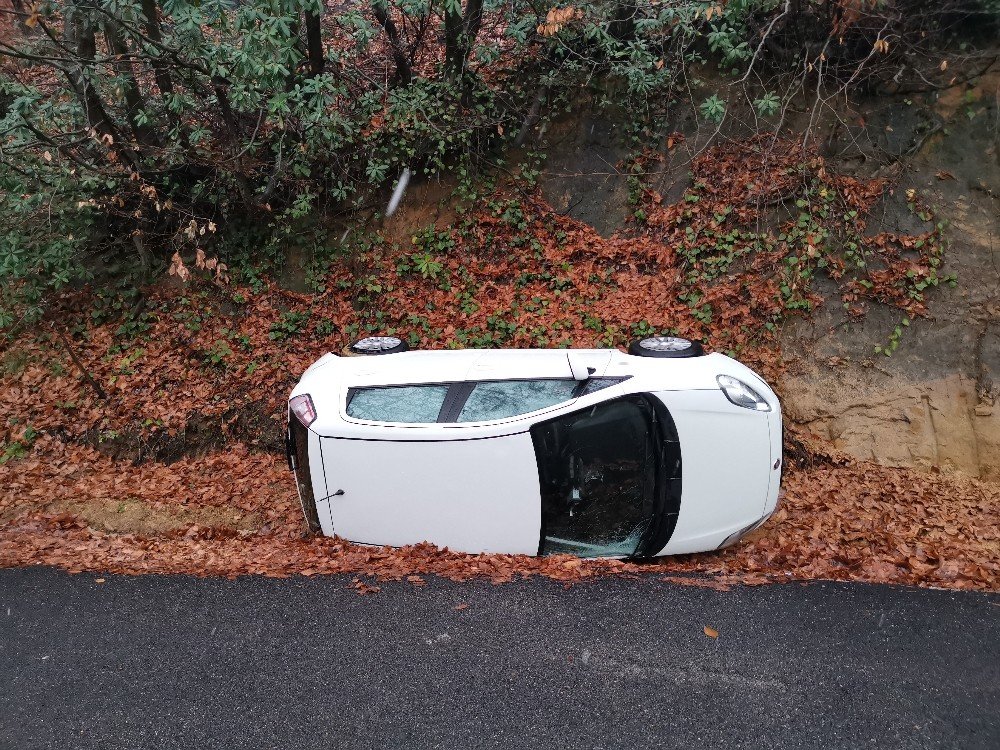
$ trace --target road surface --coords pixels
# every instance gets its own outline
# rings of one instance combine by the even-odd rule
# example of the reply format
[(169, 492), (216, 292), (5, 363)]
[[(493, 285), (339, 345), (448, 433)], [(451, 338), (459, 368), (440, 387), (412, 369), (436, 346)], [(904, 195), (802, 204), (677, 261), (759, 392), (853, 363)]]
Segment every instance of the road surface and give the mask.
[[(0, 748), (281, 748), (849, 748), (1000, 748), (1000, 596), (833, 583), (792, 584), (718, 591), (667, 583), (655, 578), (603, 580), (567, 588), (553, 581), (531, 580), (497, 586), (429, 579), (426, 586), (389, 582), (375, 595), (359, 596), (345, 577), (219, 580), (176, 577), (73, 576), (46, 568), (0, 570)], [(705, 625), (718, 631), (718, 638), (705, 636)]]

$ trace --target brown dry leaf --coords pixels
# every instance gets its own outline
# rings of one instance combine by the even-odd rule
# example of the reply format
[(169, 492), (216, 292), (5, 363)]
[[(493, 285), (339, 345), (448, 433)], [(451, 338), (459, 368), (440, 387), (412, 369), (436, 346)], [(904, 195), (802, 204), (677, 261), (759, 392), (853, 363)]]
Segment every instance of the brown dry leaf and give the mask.
[(719, 632), (711, 626), (706, 625), (703, 629), (705, 635), (716, 640), (719, 636)]

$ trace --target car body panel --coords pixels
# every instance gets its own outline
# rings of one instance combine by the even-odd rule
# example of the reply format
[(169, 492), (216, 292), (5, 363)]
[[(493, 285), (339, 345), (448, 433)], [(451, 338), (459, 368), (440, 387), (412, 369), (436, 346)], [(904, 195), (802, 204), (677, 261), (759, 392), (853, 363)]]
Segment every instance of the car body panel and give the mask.
[(485, 439), (411, 442), (321, 438), (327, 485), (328, 524), (323, 531), (349, 540), (381, 545), (401, 546), (432, 540), (439, 546), (460, 550), (533, 554), (538, 553), (541, 511), (538, 480), (535, 472), (511, 471), (511, 467), (534, 466), (534, 449), (527, 433)]
[(321, 527), (325, 534), (328, 527), (328, 507), (326, 501), (328, 490), (325, 479), (325, 468), (322, 450), (322, 440), (319, 435), (312, 431), (308, 431), (308, 455), (310, 474), (314, 498)]
[(768, 490), (764, 508), (765, 517), (769, 517), (776, 509), (778, 502), (783, 465), (783, 427), (780, 409), (776, 409), (768, 417), (770, 445), (770, 458), (771, 464)]
[(764, 513), (770, 478), (771, 448), (767, 413), (753, 411), (733, 405), (719, 389), (715, 391), (659, 392), (653, 394), (665, 403), (675, 423), (681, 448), (683, 479), (680, 510), (673, 535), (660, 554), (679, 554), (718, 548), (731, 534), (760, 520)]
[[(321, 435), (371, 437), (373, 429), (388, 440), (396, 430), (408, 431), (407, 439), (421, 439), (416, 433), (427, 432), (426, 439), (438, 439), (455, 431), (479, 428), (483, 423), (423, 424), (399, 424), (354, 420), (346, 415), (346, 398), (349, 387), (531, 378), (573, 378), (573, 371), (567, 358), (567, 351), (571, 351), (574, 358), (607, 363), (601, 375), (609, 377), (628, 377), (627, 392), (648, 392), (666, 390), (719, 390), (715, 377), (722, 372), (746, 379), (752, 371), (721, 353), (686, 359), (664, 359), (637, 357), (614, 350), (459, 350), (407, 352), (382, 356), (333, 357), (307, 370), (290, 395), (311, 393), (319, 418), (310, 428)], [(512, 424), (523, 419), (525, 414), (501, 421)], [(350, 425), (365, 424), (363, 429), (351, 430)]]

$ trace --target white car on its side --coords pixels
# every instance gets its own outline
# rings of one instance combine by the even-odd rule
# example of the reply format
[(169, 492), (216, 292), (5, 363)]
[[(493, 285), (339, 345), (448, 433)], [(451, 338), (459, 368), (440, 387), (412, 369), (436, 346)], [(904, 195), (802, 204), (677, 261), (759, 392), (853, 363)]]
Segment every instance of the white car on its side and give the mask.
[(779, 401), (769, 386), (749, 368), (720, 353), (704, 354), (699, 343), (673, 337), (653, 337), (632, 343), (628, 353), (605, 349), (407, 351), (406, 344), (396, 337), (373, 337), (350, 346), (352, 356), (325, 355), (305, 372), (289, 399), (288, 457), (308, 524), (314, 530), (364, 544), (402, 546), (426, 541), (455, 551), (643, 558), (721, 549), (764, 522), (776, 509), (782, 460), (782, 428)]

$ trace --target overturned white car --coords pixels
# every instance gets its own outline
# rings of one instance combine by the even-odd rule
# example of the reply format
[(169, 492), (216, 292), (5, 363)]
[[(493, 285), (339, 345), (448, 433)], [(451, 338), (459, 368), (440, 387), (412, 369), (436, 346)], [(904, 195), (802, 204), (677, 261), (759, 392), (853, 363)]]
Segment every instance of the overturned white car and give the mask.
[(780, 405), (773, 391), (751, 369), (719, 353), (704, 355), (699, 344), (675, 337), (654, 337), (632, 343), (629, 355), (616, 350), (487, 350), (411, 351), (395, 336), (361, 339), (349, 349), (358, 356), (325, 355), (305, 372), (289, 398), (288, 457), (308, 524), (315, 531), (366, 544), (400, 546), (426, 541), (455, 551), (536, 554), (569, 553), (583, 556), (644, 557), (720, 549), (763, 523), (775, 511), (780, 479), (782, 440)]

